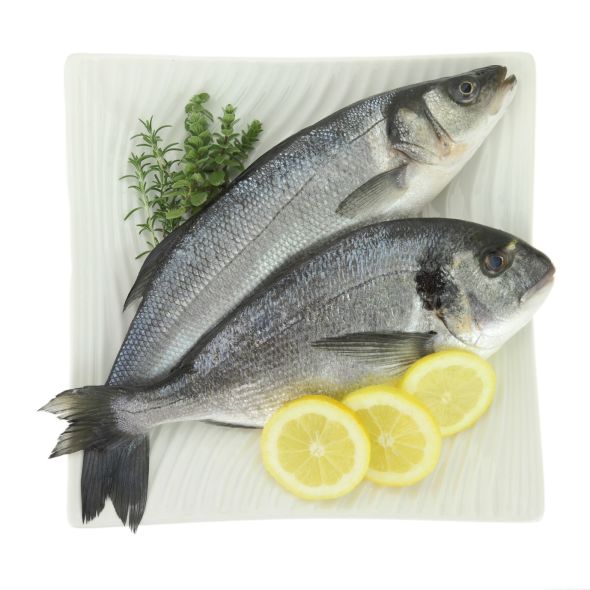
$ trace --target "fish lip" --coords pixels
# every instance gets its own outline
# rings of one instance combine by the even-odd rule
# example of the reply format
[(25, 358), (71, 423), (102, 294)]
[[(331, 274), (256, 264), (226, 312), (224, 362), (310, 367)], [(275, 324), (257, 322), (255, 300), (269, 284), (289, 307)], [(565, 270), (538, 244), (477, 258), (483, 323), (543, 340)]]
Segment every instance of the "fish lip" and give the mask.
[(533, 287), (532, 287), (521, 297), (520, 302), (522, 304), (529, 300), (538, 293), (548, 287), (553, 283), (554, 279), (555, 272), (555, 268), (552, 264), (549, 269)]
[(503, 66), (498, 66), (496, 76), (496, 80), (498, 87), (506, 93), (512, 91), (515, 87), (517, 83), (517, 77), (513, 74), (507, 77), (508, 71), (507, 67)]
[(495, 66), (490, 66), (475, 71), (482, 76), (483, 80), (493, 81), (499, 87), (508, 89), (514, 87), (517, 80), (514, 74), (507, 76), (508, 70), (506, 66), (494, 65)]
[(517, 79), (513, 73), (509, 76), (504, 78), (501, 82), (501, 86), (503, 90), (509, 91), (513, 89), (514, 89), (517, 84)]
[(486, 79), (490, 82), (494, 89), (494, 96), (491, 101), (490, 112), (492, 115), (496, 115), (505, 110), (511, 102), (514, 96), (517, 83), (517, 77), (513, 74), (507, 76), (508, 72), (508, 67), (496, 65), (480, 71), (485, 72), (487, 69)]
[(505, 78), (507, 73), (507, 67), (505, 66), (498, 66), (497, 73), (497, 78), (499, 82), (503, 82)]

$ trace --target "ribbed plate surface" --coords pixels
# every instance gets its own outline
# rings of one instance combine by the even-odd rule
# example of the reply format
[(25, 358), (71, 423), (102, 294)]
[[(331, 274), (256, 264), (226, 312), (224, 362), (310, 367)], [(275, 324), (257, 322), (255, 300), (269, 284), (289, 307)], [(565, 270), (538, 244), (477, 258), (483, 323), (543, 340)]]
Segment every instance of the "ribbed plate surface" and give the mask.
[[(137, 118), (154, 115), (157, 124), (172, 123), (177, 133), (165, 139), (182, 140), (183, 106), (191, 95), (204, 90), (212, 95), (211, 110), (216, 114), (222, 103), (234, 103), (244, 121), (259, 117), (266, 128), (255, 155), (259, 155), (289, 135), (353, 101), (392, 88), (496, 63), (506, 65), (519, 79), (518, 93), (505, 117), (465, 169), (424, 214), (457, 217), (496, 226), (526, 239), (531, 236), (535, 86), (534, 63), (525, 54), (491, 54), (414, 58), (311, 60), (214, 59), (80, 55), (69, 58), (66, 68), (68, 155), (72, 219), (72, 386), (104, 383), (134, 310), (121, 313), (122, 304), (141, 264), (133, 258), (143, 247), (131, 222), (122, 222), (123, 215), (135, 205), (134, 197), (118, 178), (127, 172), (126, 161), (131, 145), (128, 138), (139, 130)], [(443, 455), (435, 472), (419, 485), (404, 489), (379, 488), (367, 482), (343, 499), (316, 503), (300, 501), (283, 491), (264, 471), (259, 454), (259, 432), (192, 423), (162, 426), (153, 436), (148, 506), (142, 524), (201, 520), (288, 517), (381, 517), (494, 520), (526, 520), (540, 517), (544, 505), (532, 330), (529, 326), (509, 342), (492, 360), (498, 372), (498, 395), (489, 413), (471, 430), (445, 441)], [(82, 454), (70, 457), (69, 514), (72, 524), (81, 525), (79, 488)], [(90, 526), (120, 524), (110, 504)]]

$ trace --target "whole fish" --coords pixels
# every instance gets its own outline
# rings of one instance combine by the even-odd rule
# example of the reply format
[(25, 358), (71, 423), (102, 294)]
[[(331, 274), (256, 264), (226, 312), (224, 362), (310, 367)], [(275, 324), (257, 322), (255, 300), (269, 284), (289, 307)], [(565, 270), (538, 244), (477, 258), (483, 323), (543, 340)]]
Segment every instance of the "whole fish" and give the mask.
[(284, 403), (304, 394), (323, 394), (337, 398), (358, 387), (386, 381), (422, 356), (440, 349), (462, 347), (488, 357), (527, 322), (548, 293), (555, 267), (545, 255), (510, 234), (473, 223), (447, 219), (409, 219), (382, 223), (359, 229), (291, 267), (236, 308), (216, 328), (198, 342), (169, 376), (157, 383), (141, 387), (105, 386), (77, 388), (60, 394), (42, 408), (70, 421), (51, 455), (55, 456), (88, 448), (103, 451), (126, 446), (143, 437), (156, 425), (180, 420), (206, 420), (235, 425), (260, 427)]
[[(411, 214), (435, 197), (467, 162), (503, 114), (514, 93), (516, 81), (502, 66), (490, 66), (456, 76), (422, 83), (370, 97), (345, 108), (282, 142), (250, 166), (211, 207), (170, 234), (146, 259), (125, 304), (143, 298), (107, 380), (109, 385), (143, 385), (166, 375), (203, 334), (207, 332), (270, 275), (295, 254), (329, 238), (372, 222)], [(146, 499), (148, 438), (116, 454), (87, 452), (84, 460), (81, 485), (83, 520), (90, 520), (101, 511), (109, 495), (122, 521), (141, 518)], [(128, 487), (129, 472), (135, 475), (136, 487)]]

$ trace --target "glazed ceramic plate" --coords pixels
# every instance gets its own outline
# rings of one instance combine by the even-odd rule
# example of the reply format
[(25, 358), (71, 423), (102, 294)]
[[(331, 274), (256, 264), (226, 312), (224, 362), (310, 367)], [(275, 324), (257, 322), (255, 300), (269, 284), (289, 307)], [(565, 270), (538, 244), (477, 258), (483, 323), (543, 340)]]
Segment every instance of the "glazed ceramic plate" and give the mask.
[[(389, 89), (496, 63), (505, 65), (519, 80), (518, 92), (506, 115), (464, 170), (423, 214), (430, 216), (458, 217), (498, 227), (526, 239), (531, 237), (535, 92), (534, 63), (528, 54), (500, 54), (364, 59), (271, 60), (267, 59), (217, 59), (83, 55), (71, 56), (66, 65), (67, 134), (72, 220), (72, 386), (104, 383), (134, 311), (120, 311), (141, 264), (134, 256), (144, 248), (132, 222), (122, 220), (126, 212), (136, 205), (135, 197), (118, 178), (128, 172), (126, 161), (131, 147), (130, 136), (139, 131), (138, 117), (154, 116), (157, 123), (175, 126), (165, 140), (183, 140), (183, 106), (193, 94), (206, 90), (212, 97), (209, 107), (216, 113), (224, 102), (237, 104), (242, 120), (261, 119), (265, 130), (254, 156), (261, 154), (289, 135), (352, 102)], [(403, 489), (380, 488), (366, 481), (345, 498), (314, 503), (297, 499), (280, 488), (263, 469), (259, 448), (260, 432), (196, 423), (184, 423), (160, 427), (152, 433), (148, 503), (142, 524), (204, 520), (315, 517), (361, 517), (486, 520), (528, 520), (540, 517), (543, 507), (543, 488), (532, 329), (529, 325), (492, 358), (498, 377), (498, 394), (489, 412), (470, 430), (444, 441), (442, 457), (434, 473), (417, 485)], [(80, 480), (82, 453), (70, 457), (69, 484), (69, 516), (73, 525), (81, 525)], [(110, 501), (103, 513), (88, 526), (120, 525)]]

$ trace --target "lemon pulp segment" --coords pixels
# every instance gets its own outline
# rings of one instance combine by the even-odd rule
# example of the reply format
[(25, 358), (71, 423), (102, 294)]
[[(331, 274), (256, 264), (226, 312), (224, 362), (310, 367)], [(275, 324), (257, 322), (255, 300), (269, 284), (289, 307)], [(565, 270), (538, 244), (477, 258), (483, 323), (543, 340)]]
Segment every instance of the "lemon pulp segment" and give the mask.
[(439, 429), (431, 414), (421, 403), (394, 387), (385, 385), (364, 388), (345, 396), (344, 403), (354, 410), (366, 429), (371, 442), (371, 458), (367, 478), (380, 485), (401, 486), (414, 484), (428, 475), (435, 467), (439, 459), (441, 446), (441, 437)]
[(326, 499), (339, 497), (351, 491), (364, 477), (369, 466), (370, 448), (369, 439), (358, 418), (344, 405), (330, 398), (322, 396), (305, 396), (285, 405), (272, 416), (264, 427), (261, 442), (263, 461), (268, 472), (285, 488), (299, 497), (306, 499)]
[(490, 363), (473, 353), (460, 350), (450, 350), (432, 354), (421, 359), (409, 368), (401, 382), (400, 387), (424, 403), (430, 410), (439, 424), (443, 436), (449, 436), (470, 427), (487, 411), (494, 397), (496, 386), (495, 373)]

